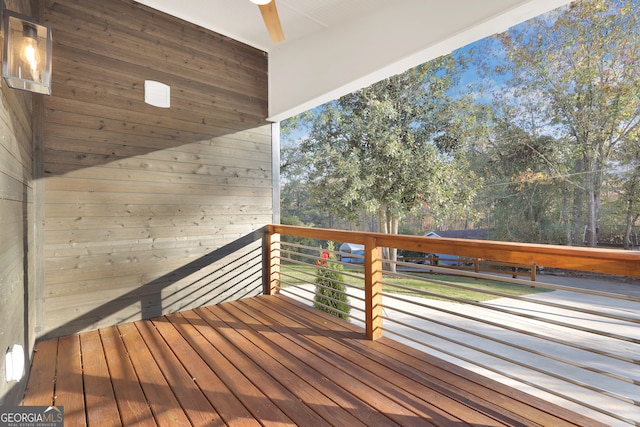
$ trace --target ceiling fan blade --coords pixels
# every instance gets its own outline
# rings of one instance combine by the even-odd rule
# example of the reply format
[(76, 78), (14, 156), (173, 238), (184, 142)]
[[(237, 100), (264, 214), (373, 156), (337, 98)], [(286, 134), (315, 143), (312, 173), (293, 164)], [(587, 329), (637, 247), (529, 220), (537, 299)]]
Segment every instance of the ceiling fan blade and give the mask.
[(284, 40), (284, 35), (278, 14), (275, 2), (277, 1), (273, 0), (268, 3), (264, 5), (259, 5), (260, 11), (271, 39), (273, 43), (279, 42)]

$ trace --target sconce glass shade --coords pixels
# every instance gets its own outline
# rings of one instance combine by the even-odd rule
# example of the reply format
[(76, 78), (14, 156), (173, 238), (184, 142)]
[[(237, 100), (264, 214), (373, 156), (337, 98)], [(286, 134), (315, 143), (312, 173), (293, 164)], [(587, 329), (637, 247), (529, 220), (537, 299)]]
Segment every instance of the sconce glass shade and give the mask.
[(52, 41), (50, 27), (37, 24), (31, 17), (4, 9), (3, 14), (3, 34), (4, 38), (3, 55), (3, 76), (8, 85), (13, 88), (49, 95), (51, 94), (51, 63)]

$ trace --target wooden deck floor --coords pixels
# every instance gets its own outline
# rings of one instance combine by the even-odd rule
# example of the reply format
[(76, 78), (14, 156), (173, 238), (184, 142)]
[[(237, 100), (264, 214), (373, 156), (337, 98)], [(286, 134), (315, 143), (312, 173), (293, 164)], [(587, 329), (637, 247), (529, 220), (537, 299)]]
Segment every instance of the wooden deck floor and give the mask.
[(65, 425), (164, 425), (171, 426), (260, 425), (343, 426), (430, 425), (453, 426), (535, 425), (554, 426), (574, 425), (597, 426), (596, 422), (407, 347), (386, 338), (373, 342), (366, 340), (362, 330), (282, 296), (263, 296), (243, 300), (38, 343), (23, 404), (64, 406)]

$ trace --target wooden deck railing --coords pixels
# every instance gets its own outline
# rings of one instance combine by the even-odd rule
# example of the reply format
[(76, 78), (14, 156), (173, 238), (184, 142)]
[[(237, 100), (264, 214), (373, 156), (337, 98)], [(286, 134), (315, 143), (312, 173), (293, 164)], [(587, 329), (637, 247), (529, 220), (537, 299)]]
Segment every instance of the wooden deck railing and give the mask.
[(381, 334), (381, 321), (380, 312), (383, 306), (379, 301), (381, 289), (382, 265), (381, 248), (385, 247), (430, 253), (442, 253), (456, 256), (494, 260), (498, 262), (524, 264), (534, 266), (552, 267), (586, 272), (611, 274), (634, 277), (640, 277), (640, 252), (595, 248), (561, 246), (476, 240), (368, 233), (281, 225), (268, 225), (266, 249), (269, 261), (266, 266), (269, 283), (267, 294), (277, 293), (280, 286), (279, 280), (280, 262), (280, 242), (279, 235), (285, 235), (337, 242), (346, 242), (365, 245), (364, 261), (366, 302), (366, 324), (367, 336), (371, 339), (377, 339)]
[(439, 253), (474, 258), (480, 258), (522, 264), (542, 266), (636, 277), (640, 277), (640, 252), (597, 248), (505, 242), (479, 240), (429, 237), (358, 232), (279, 225), (270, 225), (267, 232), (271, 236), (279, 234), (339, 242), (373, 245), (379, 247), (388, 247), (428, 253)]
[[(552, 297), (510, 294), (465, 283), (450, 283), (442, 278), (453, 270), (443, 267), (383, 259), (383, 248), (395, 248), (415, 252), (445, 254), (458, 257), (488, 260), (498, 265), (525, 264), (535, 270), (540, 267), (596, 273), (628, 280), (640, 277), (640, 252), (605, 249), (367, 233), (277, 225), (269, 225), (265, 239), (265, 293), (285, 292), (317, 307), (315, 276), (325, 241), (365, 245), (364, 253), (356, 264), (344, 264), (345, 283), (352, 307), (351, 321), (365, 327), (367, 338), (375, 340), (384, 334), (422, 349), (506, 379), (565, 402), (573, 409), (589, 411), (611, 424), (640, 425), (640, 372), (636, 369), (640, 362), (640, 297), (611, 293), (606, 289), (579, 289), (545, 281), (545, 274), (535, 282), (511, 277), (511, 271), (490, 275), (456, 269), (455, 276), (467, 276), (471, 281), (489, 278), (494, 281), (537, 291), (561, 291)], [(437, 286), (466, 291), (472, 290), (485, 294), (485, 300), (435, 290)], [(417, 290), (395, 279), (422, 280), (426, 285)], [(285, 242), (293, 238), (308, 239), (302, 243)], [(347, 255), (334, 250), (335, 255)], [(308, 242), (314, 238), (317, 245)], [(598, 395), (591, 400), (590, 394)]]

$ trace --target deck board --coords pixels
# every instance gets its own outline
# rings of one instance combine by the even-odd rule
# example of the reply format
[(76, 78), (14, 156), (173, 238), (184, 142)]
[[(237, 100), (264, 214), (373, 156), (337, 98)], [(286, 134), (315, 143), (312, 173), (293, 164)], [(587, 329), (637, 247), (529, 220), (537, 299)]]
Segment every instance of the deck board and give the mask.
[[(156, 426), (154, 418), (132, 364), (118, 330), (115, 326), (102, 329), (100, 331), (111, 380), (121, 420), (123, 425)], [(64, 406), (66, 402), (55, 398), (55, 405)], [(66, 424), (68, 415), (65, 411), (65, 422)], [(85, 393), (92, 393), (92, 390), (85, 390)]]
[(228, 425), (251, 426), (257, 425), (414, 426), (433, 425), (532, 426), (598, 426), (597, 422), (385, 338), (370, 342), (358, 327), (310, 308), (285, 296), (262, 296), (212, 306), (38, 343), (23, 404), (64, 406), (67, 425)]
[[(304, 329), (306, 325), (298, 323), (293, 318), (293, 312), (288, 312), (286, 316), (273, 311), (273, 319), (283, 324), (291, 330), (287, 334), (289, 338), (310, 351), (317, 354), (340, 375), (351, 376), (351, 382), (360, 383), (372, 390), (377, 390), (410, 412), (409, 419), (417, 415), (422, 419), (429, 420), (436, 425), (450, 425), (460, 421), (459, 417), (450, 414), (431, 402), (439, 396), (429, 394), (422, 397), (408, 391), (397, 383), (411, 380), (397, 375), (390, 377), (381, 372), (383, 367), (374, 363), (368, 357), (361, 357), (359, 352), (350, 349), (344, 344), (324, 335), (303, 335), (295, 332)], [(346, 337), (341, 341), (362, 340), (366, 339), (362, 334), (357, 334), (353, 337)], [(400, 418), (400, 424), (405, 426), (408, 422), (405, 418)], [(456, 409), (462, 413), (466, 408), (460, 404)], [(362, 397), (367, 398), (366, 394)]]
[[(266, 336), (262, 336), (255, 331), (268, 319), (258, 317), (258, 313), (253, 313), (255, 318), (251, 317), (241, 310), (241, 307), (228, 305), (224, 308), (231, 311), (240, 320), (247, 325), (251, 325), (251, 329), (243, 330), (242, 334), (262, 350), (277, 359), (283, 366), (296, 374), (310, 385), (333, 400), (337, 406), (351, 413), (356, 419), (361, 420), (366, 425), (380, 425), (389, 424), (389, 418), (384, 416), (372, 406), (366, 404), (344, 388), (336, 389), (335, 384), (342, 380), (346, 388), (352, 385), (333, 370), (329, 369), (327, 364), (313, 353), (296, 346), (285, 337), (276, 331), (270, 333), (266, 332)], [(207, 318), (208, 314), (203, 313), (203, 317)], [(202, 308), (201, 313), (208, 310)], [(299, 363), (300, 359), (305, 363)], [(367, 393), (362, 393), (364, 397)]]
[(216, 372), (214, 364), (208, 365), (206, 361), (212, 361), (218, 358), (223, 360), (224, 356), (215, 353), (212, 349), (203, 349), (202, 355), (185, 339), (168, 319), (163, 318), (154, 320), (153, 325), (167, 342), (205, 396), (214, 407), (225, 423), (241, 423), (247, 426), (259, 426), (254, 416), (234, 394), (237, 384), (232, 383), (227, 387), (220, 377), (227, 373), (219, 369)]
[(167, 381), (135, 325), (130, 323), (117, 326), (125, 345), (147, 401), (154, 415), (154, 419), (159, 426), (173, 427), (182, 425), (186, 425), (190, 423), (186, 415)]
[(56, 368), (55, 393), (54, 398), (65, 402), (65, 415), (69, 421), (75, 420), (73, 423), (67, 422), (66, 425), (74, 425), (81, 426), (86, 425), (84, 418), (85, 413), (83, 380), (81, 354), (80, 340), (78, 335), (64, 336), (58, 340), (58, 352)]
[[(301, 425), (329, 425), (316, 413), (304, 403), (304, 399), (299, 396), (305, 392), (296, 388), (301, 384), (295, 382), (294, 376), (282, 369), (278, 372), (273, 372), (273, 365), (270, 360), (270, 356), (254, 348), (251, 342), (242, 339), (236, 330), (211, 314), (210, 321), (216, 328), (211, 327), (207, 320), (193, 313), (185, 313), (191, 322), (199, 322), (199, 326), (193, 328), (212, 343), (215, 342), (219, 352), (225, 355), (235, 367), (238, 373), (256, 389), (263, 393), (265, 397), (246, 403), (254, 409), (255, 404), (264, 414), (271, 411), (263, 407), (268, 404), (277, 406), (294, 422)], [(290, 388), (285, 387), (281, 381), (292, 381)], [(238, 383), (231, 377), (227, 383)], [(246, 388), (242, 388), (243, 395)]]
[(106, 358), (103, 349), (99, 331), (96, 330), (80, 335), (82, 354), (83, 376), (86, 390), (91, 390), (85, 394), (86, 414), (86, 420), (89, 425), (116, 426), (120, 425), (120, 418), (110, 377)]
[(23, 405), (27, 406), (48, 405), (52, 405), (54, 401), (56, 370), (55, 372), (58, 346), (58, 339), (50, 339), (39, 343), (35, 349), (28, 383), (29, 393), (23, 398)]
[(195, 426), (224, 426), (225, 424), (219, 414), (196, 383), (196, 379), (192, 377), (151, 322), (139, 321), (135, 324), (149, 349), (155, 357), (155, 362), (163, 373), (171, 386), (182, 408), (189, 418), (191, 424)]
[[(486, 378), (452, 364), (446, 364), (441, 360), (405, 346), (398, 346), (397, 342), (384, 338), (376, 342), (359, 339), (350, 342), (357, 350), (373, 358), (382, 365), (391, 367), (403, 376), (418, 381), (440, 393), (457, 399), (479, 410), (501, 419), (520, 422), (524, 425), (531, 424), (531, 420), (547, 425), (566, 425), (556, 418), (539, 409), (548, 403), (521, 393), (512, 394), (513, 389), (496, 382), (487, 383)], [(298, 303), (283, 301), (274, 301), (280, 312), (286, 312), (306, 322), (308, 327), (319, 325), (331, 331), (327, 336), (340, 336), (344, 331), (357, 332), (358, 328), (320, 312), (305, 313)], [(250, 301), (245, 303), (256, 305), (259, 301)], [(459, 414), (460, 408), (456, 408), (455, 412)], [(573, 416), (569, 411), (567, 417)]]
[[(533, 422), (543, 425), (576, 425), (563, 419), (575, 420), (573, 412), (552, 406), (547, 402), (524, 393), (514, 393), (513, 389), (500, 383), (489, 381), (480, 375), (428, 355), (424, 353), (406, 346), (399, 346), (397, 342), (384, 337), (376, 342), (359, 339), (350, 342), (357, 350), (378, 361), (381, 365), (392, 367), (403, 376), (421, 382), (428, 387), (432, 387), (442, 394), (455, 398), (480, 411), (485, 412), (499, 419), (529, 425)], [(279, 307), (278, 312), (285, 312), (305, 322), (307, 327), (322, 327), (332, 332), (326, 332), (326, 336), (338, 336), (342, 334), (359, 331), (359, 328), (317, 311), (309, 313), (298, 303), (291, 300), (279, 300), (272, 302)], [(273, 311), (272, 307), (267, 308), (258, 300), (242, 302), (256, 306), (260, 304), (265, 311)], [(553, 415), (544, 411), (547, 406), (553, 409)], [(452, 410), (459, 414), (460, 407)], [(343, 344), (348, 341), (340, 340)]]

